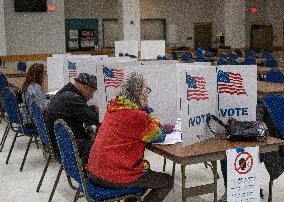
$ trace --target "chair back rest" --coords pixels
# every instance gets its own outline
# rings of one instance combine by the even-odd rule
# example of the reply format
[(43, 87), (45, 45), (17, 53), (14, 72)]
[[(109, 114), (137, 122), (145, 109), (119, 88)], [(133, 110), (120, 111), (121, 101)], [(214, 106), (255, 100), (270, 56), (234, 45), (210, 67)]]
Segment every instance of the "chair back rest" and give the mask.
[(195, 52), (196, 57), (196, 61), (199, 62), (204, 62), (205, 57), (204, 56), (203, 50), (201, 48), (197, 48)]
[(241, 65), (241, 64), (237, 59), (233, 59), (231, 62), (231, 65)]
[(176, 52), (173, 51), (172, 54), (172, 59), (174, 60), (178, 60), (178, 56)]
[(256, 63), (256, 62), (255, 58), (250, 57), (246, 57), (244, 61), (244, 65), (255, 65)]
[(268, 82), (279, 83), (283, 83), (284, 81), (284, 76), (282, 72), (279, 70), (277, 69), (273, 69), (269, 71), (266, 74), (266, 81)]
[(162, 60), (163, 59), (161, 55), (158, 55), (157, 58), (157, 60)]
[(19, 61), (21, 62), (18, 62), (17, 66), (17, 70), (22, 71), (24, 71), (25, 72), (27, 68), (27, 66), (26, 62)]
[(267, 60), (266, 58), (265, 65), (267, 67), (273, 68), (278, 67), (278, 62), (275, 58), (269, 57)]
[(255, 58), (255, 52), (252, 50), (250, 50), (246, 52), (246, 57), (250, 57)]
[(192, 54), (190, 52), (186, 51), (187, 52), (184, 52), (181, 58), (182, 61), (185, 62), (192, 62)]
[(284, 139), (284, 98), (283, 96), (271, 95), (270, 96), (266, 96), (263, 98), (264, 102), (267, 107), (268, 111), (269, 111), (273, 122), (277, 128), (279, 135), (281, 139)]
[(239, 58), (238, 57), (236, 53), (232, 51), (228, 54), (229, 59), (232, 60)]
[(82, 164), (78, 151), (76, 142), (73, 133), (70, 128), (64, 120), (60, 119), (54, 122), (54, 129), (55, 135), (63, 165), (66, 174), (78, 183), (80, 187), (80, 190), (85, 192), (86, 190), (85, 181), (83, 173)]
[(219, 58), (226, 58), (227, 57), (225, 53), (224, 52), (220, 52), (219, 54)]
[(119, 57), (124, 57), (124, 54), (120, 52), (119, 55)]
[(17, 124), (22, 125), (22, 122), (19, 110), (18, 108), (16, 96), (12, 90), (7, 87), (3, 89), (1, 93), (1, 101), (5, 111), (7, 113), (8, 121), (12, 124)]
[(264, 59), (267, 59), (271, 57), (271, 56), (270, 52), (264, 52), (266, 51), (263, 52), (261, 57)]
[(1, 71), (0, 74), (0, 90), (6, 87), (8, 87), (8, 82), (6, 77)]
[(235, 52), (237, 55), (237, 57), (242, 57), (242, 51), (239, 49), (238, 48)]
[(129, 57), (129, 53), (125, 53), (125, 57)]
[(31, 108), (30, 106), (34, 122), (36, 126), (39, 137), (43, 145), (48, 146), (51, 150), (49, 138), (45, 124), (44, 116), (43, 115), (42, 111), (38, 105), (35, 101), (32, 101)]
[(224, 58), (219, 58), (218, 62), (217, 60), (217, 65), (227, 65), (228, 63), (228, 61)]

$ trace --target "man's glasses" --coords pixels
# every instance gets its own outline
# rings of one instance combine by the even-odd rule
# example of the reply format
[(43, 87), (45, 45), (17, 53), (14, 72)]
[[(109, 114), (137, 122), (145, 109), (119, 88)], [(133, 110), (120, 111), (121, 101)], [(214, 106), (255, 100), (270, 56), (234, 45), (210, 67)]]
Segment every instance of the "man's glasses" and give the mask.
[(146, 87), (147, 91), (147, 94), (150, 94), (151, 93), (151, 89), (148, 87)]

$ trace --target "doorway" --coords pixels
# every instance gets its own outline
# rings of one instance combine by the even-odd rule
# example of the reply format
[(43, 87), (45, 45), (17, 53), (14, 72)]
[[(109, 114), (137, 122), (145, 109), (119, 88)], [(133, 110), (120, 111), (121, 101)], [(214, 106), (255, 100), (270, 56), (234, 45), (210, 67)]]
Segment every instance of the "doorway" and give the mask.
[(272, 25), (252, 25), (251, 28), (251, 49), (255, 50), (260, 49), (268, 48), (271, 49), (273, 45), (273, 29)]
[(194, 23), (194, 48), (202, 48), (202, 49), (207, 51), (211, 50), (211, 46), (212, 28), (212, 23)]

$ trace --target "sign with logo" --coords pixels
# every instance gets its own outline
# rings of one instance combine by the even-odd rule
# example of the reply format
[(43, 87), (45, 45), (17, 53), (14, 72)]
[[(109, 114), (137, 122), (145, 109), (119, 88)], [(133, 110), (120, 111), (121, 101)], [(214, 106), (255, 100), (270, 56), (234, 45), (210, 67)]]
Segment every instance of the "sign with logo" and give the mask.
[(248, 148), (241, 148), (229, 150), (227, 152), (227, 176), (228, 174), (227, 181), (227, 201), (234, 202), (245, 201), (256, 202), (260, 201), (260, 189), (259, 166), (259, 147), (250, 147)]

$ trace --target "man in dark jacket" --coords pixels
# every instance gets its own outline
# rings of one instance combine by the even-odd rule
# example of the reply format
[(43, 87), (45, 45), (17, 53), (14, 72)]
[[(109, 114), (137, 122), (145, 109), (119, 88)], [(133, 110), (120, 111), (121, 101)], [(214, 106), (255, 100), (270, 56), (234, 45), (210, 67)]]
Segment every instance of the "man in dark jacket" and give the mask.
[(88, 100), (92, 99), (94, 93), (97, 89), (97, 84), (95, 76), (84, 73), (80, 73), (78, 77), (75, 80), (75, 84), (69, 83), (60, 90), (56, 94), (51, 100), (50, 104), (47, 110), (47, 125), (51, 138), (51, 140), (55, 154), (59, 154), (54, 132), (54, 122), (58, 119), (63, 119), (69, 126), (72, 130), (76, 140), (79, 152), (81, 158), (83, 163), (86, 163), (88, 158), (89, 152), (92, 146), (92, 138), (90, 134), (83, 125), (95, 125), (98, 127), (99, 123), (98, 112), (86, 104)]

